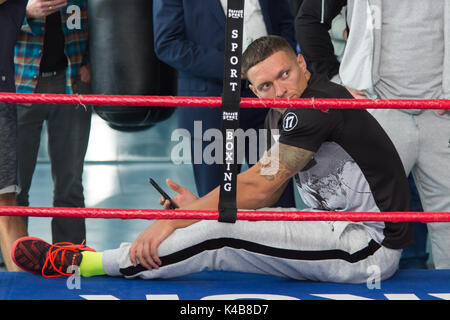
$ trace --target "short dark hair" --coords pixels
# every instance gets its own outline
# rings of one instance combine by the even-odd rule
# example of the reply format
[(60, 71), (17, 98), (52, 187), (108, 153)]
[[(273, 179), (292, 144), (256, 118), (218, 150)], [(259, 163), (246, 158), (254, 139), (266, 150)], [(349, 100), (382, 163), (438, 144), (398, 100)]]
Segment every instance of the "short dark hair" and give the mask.
[(292, 47), (286, 39), (282, 37), (274, 35), (268, 35), (257, 39), (251, 43), (243, 53), (241, 71), (246, 78), (248, 70), (257, 64), (266, 59), (275, 53), (279, 51), (284, 51), (291, 54), (295, 57), (295, 52)]

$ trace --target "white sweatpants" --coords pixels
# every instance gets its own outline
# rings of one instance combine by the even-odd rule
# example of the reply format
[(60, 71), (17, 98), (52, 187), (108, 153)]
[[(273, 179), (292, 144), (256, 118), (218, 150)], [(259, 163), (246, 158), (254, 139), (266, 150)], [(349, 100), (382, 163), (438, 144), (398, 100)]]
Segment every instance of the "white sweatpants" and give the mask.
[[(399, 110), (383, 109), (369, 109), (370, 113), (376, 118), (393, 142), (399, 154), (405, 169), (406, 175), (412, 173), (425, 212), (450, 212), (450, 111), (441, 117), (435, 110), (425, 110), (417, 115), (408, 114)], [(438, 269), (450, 269), (450, 223), (428, 223), (428, 228), (434, 265)]]
[(178, 229), (161, 244), (157, 251), (163, 263), (159, 269), (148, 270), (140, 265), (134, 268), (129, 259), (130, 243), (124, 243), (117, 249), (105, 251), (103, 255), (103, 267), (109, 276), (123, 276), (129, 278), (139, 277), (145, 279), (170, 278), (207, 270), (231, 271), (267, 274), (298, 279), (346, 283), (364, 283), (376, 273), (381, 280), (387, 279), (396, 272), (401, 254), (401, 250), (394, 250), (381, 246), (371, 239), (367, 231), (368, 227), (358, 223), (340, 222), (282, 221), (261, 221), (257, 222), (239, 221), (233, 224), (205, 220), (183, 229)]

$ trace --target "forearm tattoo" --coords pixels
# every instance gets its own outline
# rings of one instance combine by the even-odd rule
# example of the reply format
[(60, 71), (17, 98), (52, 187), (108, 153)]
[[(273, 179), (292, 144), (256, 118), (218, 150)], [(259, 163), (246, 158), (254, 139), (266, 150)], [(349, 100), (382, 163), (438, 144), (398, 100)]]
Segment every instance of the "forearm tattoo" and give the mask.
[(311, 160), (314, 153), (313, 152), (296, 147), (278, 143), (276, 143), (271, 149), (266, 152), (257, 165), (259, 166), (258, 171), (260, 175), (269, 181), (279, 180), (284, 181), (296, 174)]

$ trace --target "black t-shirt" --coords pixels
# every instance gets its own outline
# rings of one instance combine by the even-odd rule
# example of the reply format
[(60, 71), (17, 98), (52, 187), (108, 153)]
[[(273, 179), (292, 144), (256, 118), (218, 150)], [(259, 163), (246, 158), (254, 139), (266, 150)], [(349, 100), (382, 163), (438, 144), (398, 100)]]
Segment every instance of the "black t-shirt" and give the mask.
[(43, 55), (40, 66), (40, 72), (48, 72), (59, 71), (64, 70), (67, 66), (68, 62), (64, 51), (65, 47), (65, 37), (62, 28), (61, 13), (58, 11), (46, 17), (45, 28), (44, 42), (43, 49)]
[[(352, 109), (330, 109), (326, 110), (310, 109), (288, 109), (278, 122), (280, 133), (279, 142), (315, 152), (314, 158), (296, 176), (297, 186), (304, 202), (315, 209), (330, 211), (360, 211), (377, 212), (410, 211), (410, 193), (406, 175), (400, 158), (392, 142), (377, 121), (366, 110)], [(391, 248), (402, 248), (411, 244), (413, 240), (412, 223), (368, 222), (363, 223), (383, 230), (384, 239), (379, 239), (382, 245)], [(322, 75), (312, 75), (307, 87), (301, 98), (333, 98), (352, 99), (350, 93), (343, 87), (333, 83)]]
[(26, 0), (9, 0), (0, 5), (0, 92), (11, 92), (15, 91), (14, 74), (14, 47), (22, 24), (25, 16)]

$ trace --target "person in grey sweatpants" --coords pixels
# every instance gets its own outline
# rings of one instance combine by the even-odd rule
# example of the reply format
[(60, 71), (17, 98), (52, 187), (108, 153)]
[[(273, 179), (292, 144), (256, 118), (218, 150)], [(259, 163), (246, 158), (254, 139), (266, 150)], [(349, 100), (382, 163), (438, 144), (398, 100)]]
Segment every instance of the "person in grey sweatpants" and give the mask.
[[(238, 221), (232, 224), (204, 220), (185, 228), (178, 229), (159, 246), (158, 253), (163, 263), (162, 267), (149, 270), (139, 265), (135, 267), (130, 260), (131, 243), (123, 243), (119, 248), (105, 251), (102, 258), (103, 268), (108, 276), (121, 276), (126, 278), (157, 279), (172, 278), (207, 270), (233, 271), (272, 275), (294, 279), (346, 283), (364, 283), (375, 276), (379, 282), (389, 278), (397, 271), (401, 250), (391, 249), (383, 246), (379, 247), (373, 241), (368, 227), (358, 223), (339, 221), (332, 222), (310, 221)], [(261, 209), (287, 211), (296, 209), (279, 208)], [(377, 235), (382, 237), (380, 228)]]
[[(392, 1), (386, 0), (344, 1), (324, 0), (320, 2), (304, 1), (302, 9), (306, 12), (296, 18), (304, 21), (303, 28), (297, 28), (297, 36), (301, 38), (300, 45), (305, 51), (311, 50), (306, 56), (319, 61), (328, 61), (325, 57), (327, 45), (331, 45), (326, 28), (329, 23), (322, 18), (340, 12), (341, 8), (336, 6), (347, 5), (347, 23), (350, 31), (338, 74), (331, 80), (347, 87), (357, 98), (404, 99), (450, 99), (450, 2), (445, 0), (428, 1), (420, 0), (406, 0)], [(407, 175), (412, 173), (425, 212), (450, 212), (450, 110), (432, 110), (374, 109), (369, 110), (386, 131), (399, 153)], [(428, 228), (434, 267), (438, 269), (450, 269), (450, 223), (428, 223)], [(307, 33), (304, 28), (315, 25), (315, 31), (309, 28)], [(312, 22), (310, 12), (317, 13)]]
[[(372, 88), (368, 88), (367, 92), (383, 99), (421, 99), (450, 98), (450, 2), (442, 0), (428, 2), (420, 0), (408, 1), (395, 1), (395, 8), (392, 1), (379, 1), (371, 1), (373, 18), (373, 61), (372, 70), (360, 69), (368, 75), (372, 74)], [(388, 134), (398, 150), (407, 174), (412, 173), (425, 212), (450, 212), (450, 112), (431, 110), (386, 110), (376, 109), (371, 112)], [(450, 269), (450, 223), (428, 223), (434, 267), (438, 269)], [(348, 66), (351, 61), (341, 64), (344, 85), (352, 87), (353, 83), (349, 81), (350, 70)], [(352, 24), (352, 30), (358, 30), (359, 25)], [(355, 57), (349, 49), (347, 58)], [(355, 10), (353, 18), (359, 13)], [(357, 8), (356, 1), (353, 9)]]
[[(405, 172), (412, 172), (421, 200), (425, 212), (450, 212), (450, 111), (440, 116), (436, 110), (410, 111), (388, 110), (372, 110), (371, 112), (384, 128), (396, 146), (405, 168)], [(450, 269), (450, 222), (427, 223), (430, 239), (433, 261), (435, 269)]]

